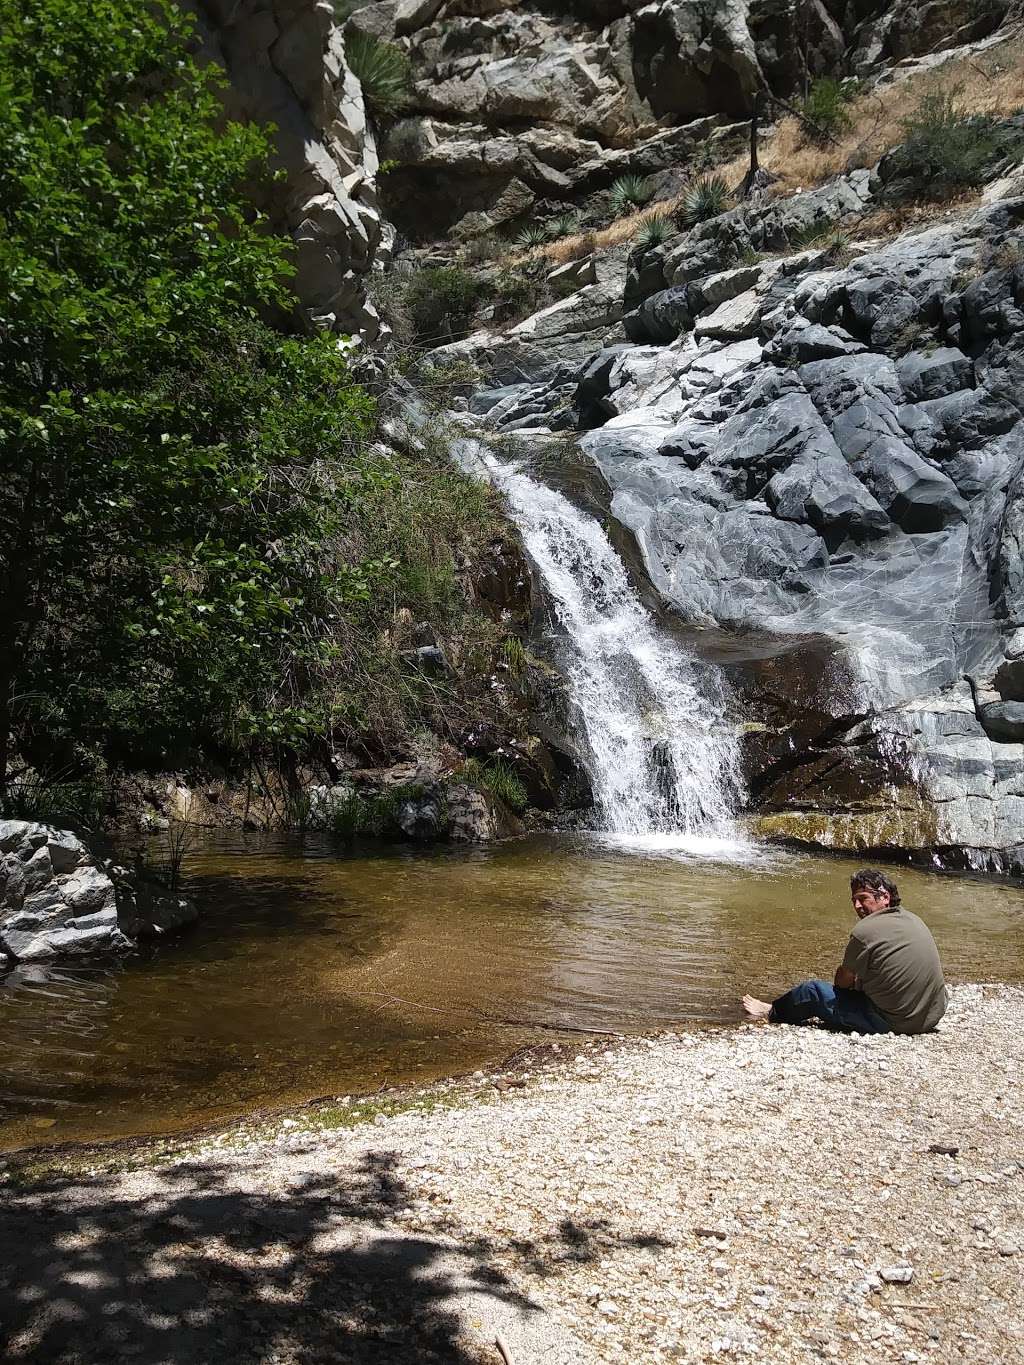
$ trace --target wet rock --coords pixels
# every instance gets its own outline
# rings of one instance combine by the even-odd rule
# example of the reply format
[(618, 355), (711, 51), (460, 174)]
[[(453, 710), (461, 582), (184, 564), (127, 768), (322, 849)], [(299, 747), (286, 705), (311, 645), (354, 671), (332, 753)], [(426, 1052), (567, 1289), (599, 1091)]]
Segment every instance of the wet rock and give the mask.
[(401, 833), (411, 839), (419, 841), (434, 841), (444, 837), (448, 828), (448, 814), (440, 792), (424, 792), (401, 803), (395, 815), (395, 821)]
[[(814, 253), (772, 262), (744, 292), (699, 310), (748, 281), (743, 268), (722, 272), (738, 241), (784, 233), (796, 209), (742, 207), (694, 230), (661, 257), (672, 287), (654, 294), (623, 321), (638, 346), (597, 366), (602, 388), (581, 443), (610, 484), (612, 513), (633, 538), (654, 588), (684, 620), (741, 630), (753, 656), (757, 638), (831, 638), (840, 650), (831, 667), (833, 738), (790, 736), (755, 797), (767, 815), (760, 829), (834, 847), (907, 848), (977, 866), (1016, 866), (1023, 852), (1013, 774), (1020, 771), (1024, 696), (1024, 483), (1019, 472), (1020, 407), (1013, 395), (1024, 376), (1024, 315), (1013, 271), (970, 272), (1018, 233), (1024, 204), (1002, 200), (960, 219), (880, 245), (839, 268)], [(864, 181), (851, 176), (843, 190), (805, 199), (801, 214), (828, 216), (863, 198)], [(752, 735), (746, 749), (770, 748), (796, 718), (796, 703), (784, 728)]]
[[(614, 364), (628, 346), (622, 343), (603, 349), (586, 364), (577, 382), (575, 401), (584, 426), (597, 425), (614, 412), (613, 408), (606, 407), (604, 402), (611, 390), (611, 375)], [(592, 414), (597, 420), (591, 420)]]

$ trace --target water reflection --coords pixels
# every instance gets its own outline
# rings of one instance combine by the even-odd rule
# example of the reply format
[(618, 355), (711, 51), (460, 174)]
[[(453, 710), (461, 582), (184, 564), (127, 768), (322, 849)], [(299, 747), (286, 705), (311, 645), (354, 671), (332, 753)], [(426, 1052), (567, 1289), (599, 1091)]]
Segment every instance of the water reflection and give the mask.
[[(849, 929), (848, 862), (689, 841), (532, 838), (484, 848), (342, 852), (323, 841), (223, 836), (191, 855), (186, 873), (203, 915), (194, 930), (119, 964), (15, 968), (0, 991), (0, 1144), (180, 1128), (260, 1104), (378, 1087), (382, 1082), (430, 1078), (501, 1056), (531, 1037), (530, 1021), (622, 1030), (735, 1019), (740, 992), (775, 993), (802, 975), (830, 975)], [(1024, 975), (1024, 894), (1013, 886), (906, 871), (899, 875), (906, 903), (929, 919), (952, 979), (1021, 980)]]

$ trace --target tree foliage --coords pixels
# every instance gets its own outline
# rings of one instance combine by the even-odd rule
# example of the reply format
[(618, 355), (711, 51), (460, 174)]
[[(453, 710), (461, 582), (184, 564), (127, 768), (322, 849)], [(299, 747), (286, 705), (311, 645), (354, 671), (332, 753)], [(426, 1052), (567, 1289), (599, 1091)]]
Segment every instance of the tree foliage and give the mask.
[(216, 72), (190, 56), (190, 22), (166, 0), (0, 0), (0, 785), (6, 774), (11, 740), (34, 764), (65, 764), (77, 743), (115, 762), (127, 752), (155, 760), (197, 746), (300, 737), (313, 721), (302, 704), (310, 675), (329, 665), (331, 621), (345, 605), (368, 595), (377, 565), (334, 553), (345, 534), (346, 512), (376, 478), (359, 453), (370, 416), (370, 401), (351, 385), (335, 338), (286, 337), (260, 320), (268, 308), (288, 309), (289, 244), (271, 234), (242, 191), (269, 174), (266, 132), (223, 120)]

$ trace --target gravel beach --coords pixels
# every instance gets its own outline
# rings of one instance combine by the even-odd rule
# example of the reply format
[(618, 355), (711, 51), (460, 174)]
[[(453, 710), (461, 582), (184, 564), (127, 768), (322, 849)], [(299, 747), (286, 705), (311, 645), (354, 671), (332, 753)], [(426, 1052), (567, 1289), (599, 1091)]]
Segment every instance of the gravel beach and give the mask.
[(646, 1039), (557, 1043), (532, 1053), (522, 1065), (401, 1096), (339, 1101), (205, 1138), (172, 1156), (164, 1143), (89, 1159), (63, 1176), (14, 1158), (0, 1180), (0, 1356), (13, 1361), (413, 1362), (709, 1361), (1024, 1362), (1024, 1108), (1021, 1101), (1023, 991), (1001, 986), (962, 986), (939, 1032), (924, 1038), (835, 1036), (819, 1030), (747, 1025)]

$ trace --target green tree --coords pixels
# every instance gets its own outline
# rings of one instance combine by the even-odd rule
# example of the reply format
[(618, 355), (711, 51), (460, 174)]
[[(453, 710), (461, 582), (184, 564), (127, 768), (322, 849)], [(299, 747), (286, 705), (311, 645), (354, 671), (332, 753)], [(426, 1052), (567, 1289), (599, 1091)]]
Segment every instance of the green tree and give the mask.
[(297, 742), (314, 722), (304, 704), (310, 677), (329, 663), (331, 622), (346, 604), (368, 594), (373, 565), (345, 563), (345, 514), (369, 477), (360, 452), (371, 415), (369, 399), (352, 386), (335, 338), (289, 338), (259, 319), (290, 310), (288, 242), (271, 234), (243, 190), (269, 174), (267, 133), (224, 120), (217, 73), (190, 56), (191, 23), (167, 0), (0, 0), (0, 797), (14, 748), (38, 767), (66, 765), (76, 745), (111, 761), (160, 761), (201, 747), (255, 740)]

